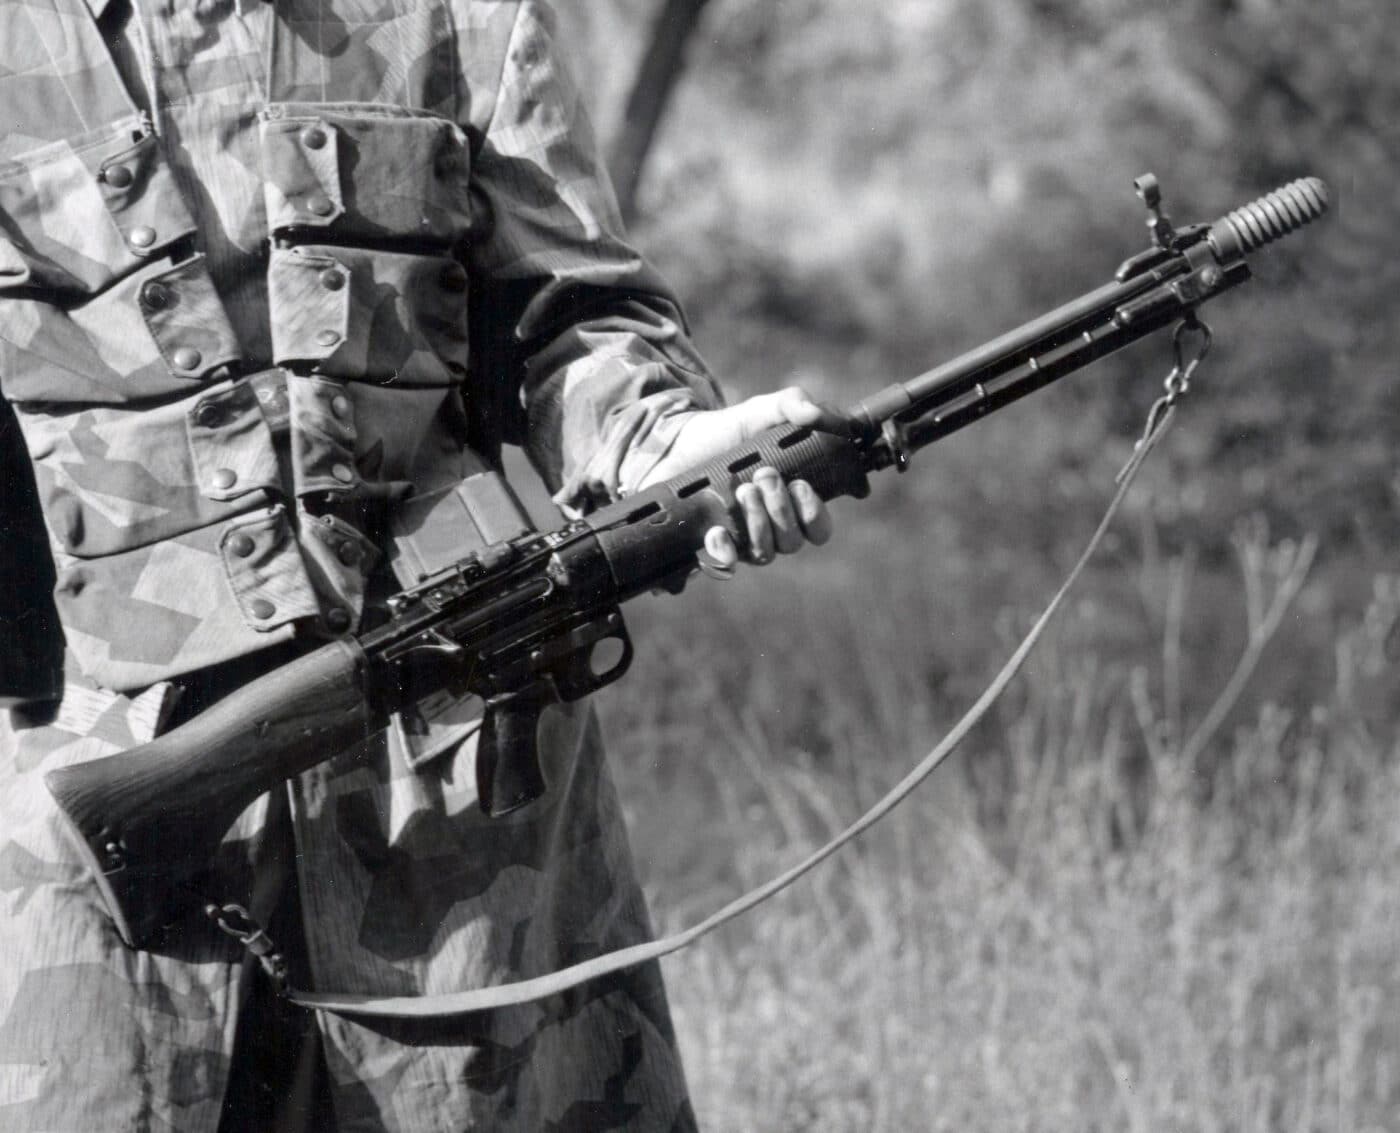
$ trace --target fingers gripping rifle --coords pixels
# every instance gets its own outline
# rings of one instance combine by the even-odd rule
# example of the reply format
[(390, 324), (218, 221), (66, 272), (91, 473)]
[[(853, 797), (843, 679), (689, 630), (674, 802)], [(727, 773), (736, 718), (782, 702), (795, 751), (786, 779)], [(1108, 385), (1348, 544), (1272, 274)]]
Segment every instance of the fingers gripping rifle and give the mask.
[(500, 815), (526, 805), (546, 791), (535, 743), (539, 714), (551, 703), (578, 699), (622, 677), (634, 653), (619, 610), (629, 598), (660, 588), (677, 589), (694, 567), (708, 528), (722, 524), (743, 545), (743, 521), (734, 490), (767, 464), (788, 480), (806, 479), (824, 499), (868, 494), (867, 474), (892, 466), (903, 470), (912, 452), (1109, 353), (1171, 324), (1192, 323), (1201, 304), (1249, 279), (1247, 255), (1323, 215), (1328, 191), (1319, 179), (1298, 180), (1208, 225), (1176, 230), (1161, 212), (1157, 182), (1149, 175), (1136, 182), (1150, 215), (1153, 246), (1123, 263), (1109, 283), (912, 381), (895, 384), (852, 407), (847, 437), (793, 426), (775, 428), (707, 465), (548, 532), (526, 532), (485, 548), (392, 598), (389, 622), (358, 637), (333, 642), (252, 682), (184, 725), (130, 752), (50, 772), (45, 778), (90, 865), (124, 940), (138, 946), (167, 921), (239, 813), (268, 789), (383, 728), (389, 715), (440, 689), (477, 693), (486, 703), (477, 757), (480, 802), (487, 814)]

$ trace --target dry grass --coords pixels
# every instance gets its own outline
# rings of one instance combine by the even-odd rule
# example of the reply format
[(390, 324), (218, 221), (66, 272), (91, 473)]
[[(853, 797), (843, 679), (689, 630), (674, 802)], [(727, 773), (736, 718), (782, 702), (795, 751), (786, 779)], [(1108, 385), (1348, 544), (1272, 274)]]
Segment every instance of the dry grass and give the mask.
[[(1400, 764), (1383, 645), (1400, 609), (1400, 584), (1381, 578), (1366, 616), (1334, 640), (1334, 679), (1298, 704), (1235, 697), (1246, 685), (1289, 686), (1249, 667), (1288, 668), (1292, 650), (1269, 637), (1291, 619), (1310, 550), (1245, 530), (1235, 544), (1244, 582), (1232, 611), (1199, 600), (1183, 560), (1147, 562), (1139, 589), (1157, 602), (1135, 657), (1102, 658), (1074, 621), (1042, 650), (1003, 708), (915, 798), (853, 848), (745, 921), (667, 963), (668, 980), (700, 1114), (709, 1130), (1103, 1130), (1374, 1131), (1400, 1129)], [(707, 585), (633, 616), (645, 663), (605, 700), (640, 859), (661, 928), (680, 926), (803, 855), (856, 815), (931, 743), (996, 653), (979, 644), (1000, 620), (917, 577), (895, 547), (851, 543), (721, 589)], [(1237, 650), (1206, 665), (1181, 643), (1181, 627), (1202, 618), (1244, 622)]]

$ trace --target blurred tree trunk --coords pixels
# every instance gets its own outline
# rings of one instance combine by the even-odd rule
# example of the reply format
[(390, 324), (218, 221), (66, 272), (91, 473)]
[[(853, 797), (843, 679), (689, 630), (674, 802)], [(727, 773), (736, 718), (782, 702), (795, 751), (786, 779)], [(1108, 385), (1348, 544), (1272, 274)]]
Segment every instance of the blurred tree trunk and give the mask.
[(683, 68), (685, 49), (709, 0), (663, 0), (636, 77), (628, 95), (622, 119), (609, 155), (609, 166), (624, 219), (629, 222), (635, 219), (637, 195), (643, 171), (661, 119)]

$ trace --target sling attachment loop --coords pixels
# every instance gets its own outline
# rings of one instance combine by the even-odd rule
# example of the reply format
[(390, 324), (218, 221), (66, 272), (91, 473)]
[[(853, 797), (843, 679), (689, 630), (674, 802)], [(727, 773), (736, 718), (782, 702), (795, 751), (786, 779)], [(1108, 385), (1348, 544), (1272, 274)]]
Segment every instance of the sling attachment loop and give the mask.
[(895, 469), (902, 474), (908, 471), (912, 450), (908, 442), (908, 427), (894, 418), (890, 418), (882, 425), (881, 434), (886, 448), (893, 455)]
[(205, 914), (220, 930), (238, 942), (250, 955), (254, 957), (280, 993), (287, 989), (288, 975), (285, 959), (271, 937), (244, 907), (236, 904), (210, 904), (205, 905)]
[[(1167, 398), (1173, 404), (1189, 392), (1191, 380), (1196, 370), (1209, 352), (1213, 341), (1213, 337), (1210, 327), (1193, 312), (1175, 327), (1172, 339), (1174, 366), (1164, 383)], [(1198, 340), (1187, 357), (1188, 339), (1195, 335)]]
[[(1172, 336), (1173, 366), (1164, 381), (1164, 393), (1154, 403), (1149, 410), (1142, 435), (1136, 444), (1137, 450), (1149, 444), (1166, 427), (1171, 411), (1190, 392), (1192, 379), (1212, 346), (1213, 336), (1209, 326), (1192, 312), (1176, 326)], [(1128, 473), (1127, 466), (1117, 474), (1116, 483), (1121, 484)], [(1193, 345), (1188, 341), (1194, 336), (1197, 340)]]

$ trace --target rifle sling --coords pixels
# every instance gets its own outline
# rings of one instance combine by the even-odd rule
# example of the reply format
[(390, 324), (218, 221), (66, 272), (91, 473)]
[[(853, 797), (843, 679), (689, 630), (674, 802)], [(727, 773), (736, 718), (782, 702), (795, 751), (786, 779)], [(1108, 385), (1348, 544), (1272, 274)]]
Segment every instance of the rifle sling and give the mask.
[(782, 891), (891, 812), (940, 765), (990, 709), (1019, 671), (1097, 550), (1122, 505), (1140, 467), (1166, 431), (1174, 415), (1174, 407), (1163, 398), (1164, 404), (1155, 408), (1146, 433), (1119, 476), (1117, 489), (1090, 541), (1057, 592), (987, 689), (934, 749), (867, 812), (835, 838), (780, 875), (731, 902), (702, 921), (676, 934), (608, 953), (543, 976), (507, 984), (456, 992), (406, 997), (384, 997), (286, 990), (287, 999), (304, 1007), (354, 1017), (421, 1019), (449, 1017), (528, 1003), (572, 989), (580, 984), (664, 957), (691, 944)]

